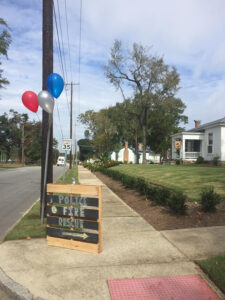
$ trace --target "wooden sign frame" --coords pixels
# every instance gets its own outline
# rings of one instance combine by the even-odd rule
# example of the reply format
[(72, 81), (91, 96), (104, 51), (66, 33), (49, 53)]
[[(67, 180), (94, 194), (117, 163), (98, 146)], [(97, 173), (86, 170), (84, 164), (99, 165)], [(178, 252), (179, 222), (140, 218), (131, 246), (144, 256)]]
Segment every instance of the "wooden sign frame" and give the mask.
[[(56, 246), (76, 250), (84, 251), (94, 253), (100, 253), (102, 250), (102, 193), (101, 186), (73, 184), (47, 184), (47, 199), (51, 198), (51, 200), (47, 202), (47, 220), (49, 220), (49, 224), (47, 224), (47, 234), (46, 238), (48, 246)], [(57, 206), (62, 201), (54, 199), (58, 199), (54, 194), (66, 194), (65, 214), (61, 216), (62, 209)], [(58, 217), (60, 220), (60, 224), (63, 224), (69, 228), (58, 228), (54, 225)], [(81, 214), (73, 214), (74, 210), (82, 210), (84, 217), (87, 211), (89, 218), (82, 217)], [(77, 231), (74, 227), (81, 223), (88, 227), (82, 229), (82, 231)], [(91, 209), (95, 211), (93, 215), (98, 219), (90, 219), (91, 214), (90, 213)], [(86, 230), (90, 228), (98, 229), (93, 233)], [(86, 202), (88, 207), (81, 208), (85, 203), (85, 198), (89, 195)], [(79, 208), (78, 209), (74, 203), (79, 202), (81, 199)], [(67, 237), (62, 239), (62, 232)], [(59, 237), (53, 236), (56, 232)], [(93, 208), (97, 203), (99, 205)], [(57, 215), (59, 211), (61, 215)], [(85, 238), (88, 242), (84, 241)], [(91, 201), (95, 204), (94, 206)], [(82, 241), (81, 235), (83, 239)], [(74, 196), (79, 195), (81, 196)]]

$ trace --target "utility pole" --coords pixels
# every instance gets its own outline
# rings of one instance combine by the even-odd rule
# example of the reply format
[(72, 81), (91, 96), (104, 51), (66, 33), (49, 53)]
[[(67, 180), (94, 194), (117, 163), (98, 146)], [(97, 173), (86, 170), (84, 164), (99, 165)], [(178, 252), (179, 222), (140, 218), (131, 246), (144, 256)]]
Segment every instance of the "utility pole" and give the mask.
[(75, 129), (74, 132), (74, 157), (73, 162), (75, 159), (76, 165), (77, 167), (77, 148), (76, 133), (76, 128), (77, 124), (74, 124)]
[[(42, 45), (43, 49), (42, 64), (42, 90), (47, 90), (46, 80), (49, 74), (53, 73), (53, 0), (43, 0), (43, 12), (42, 35)], [(49, 123), (49, 114), (43, 110), (42, 115), (42, 146), (41, 169), (41, 197), (42, 199), (44, 180), (45, 158), (47, 142), (47, 134)], [(49, 151), (47, 173), (47, 183), (53, 183), (53, 149), (52, 144), (53, 146), (53, 120), (52, 122), (50, 136)]]
[[(70, 84), (71, 90), (71, 96), (70, 111), (70, 138), (72, 141), (72, 123), (73, 107), (73, 86), (75, 85), (79, 85), (79, 84), (71, 82), (72, 83), (67, 83), (64, 85), (69, 86)], [(72, 148), (71, 146), (70, 157), (70, 162), (69, 167), (71, 170), (72, 166)]]
[(25, 165), (24, 152), (24, 124), (21, 125), (22, 129), (22, 135), (21, 139), (22, 153), (22, 165), (24, 166)]

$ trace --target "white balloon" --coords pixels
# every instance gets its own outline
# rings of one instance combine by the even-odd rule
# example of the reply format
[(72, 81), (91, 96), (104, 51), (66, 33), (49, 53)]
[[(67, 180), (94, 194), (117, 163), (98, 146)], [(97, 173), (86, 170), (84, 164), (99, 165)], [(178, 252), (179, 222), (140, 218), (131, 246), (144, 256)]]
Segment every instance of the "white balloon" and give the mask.
[(54, 99), (51, 94), (47, 91), (43, 90), (45, 91), (41, 91), (38, 95), (38, 102), (39, 104), (42, 108), (44, 110), (50, 114), (52, 114), (54, 109)]

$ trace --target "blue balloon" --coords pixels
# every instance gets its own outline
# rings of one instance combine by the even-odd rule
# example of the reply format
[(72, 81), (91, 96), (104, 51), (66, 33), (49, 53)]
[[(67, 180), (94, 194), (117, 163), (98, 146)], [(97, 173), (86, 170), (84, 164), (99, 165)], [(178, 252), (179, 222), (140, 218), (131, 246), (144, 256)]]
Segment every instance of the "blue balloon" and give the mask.
[(62, 92), (64, 87), (64, 83), (63, 79), (60, 75), (56, 73), (51, 73), (47, 78), (47, 79), (46, 83), (49, 91), (54, 98), (58, 98)]

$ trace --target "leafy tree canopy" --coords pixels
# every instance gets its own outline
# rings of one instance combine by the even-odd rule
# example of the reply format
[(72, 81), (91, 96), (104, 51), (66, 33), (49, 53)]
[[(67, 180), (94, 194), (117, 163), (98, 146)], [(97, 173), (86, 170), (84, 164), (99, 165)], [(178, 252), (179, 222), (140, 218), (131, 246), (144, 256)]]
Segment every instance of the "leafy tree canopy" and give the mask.
[[(41, 154), (42, 136), (41, 129), (42, 125), (41, 122), (29, 121), (27, 114), (21, 114), (13, 110), (10, 110), (9, 113), (5, 113), (2, 115), (0, 115), (0, 150), (7, 154), (7, 159), (11, 159), (15, 161), (22, 161), (22, 133), (24, 127), (24, 145), (25, 163), (39, 163), (41, 158)], [(54, 138), (53, 143), (54, 148), (57, 147), (58, 143)], [(55, 152), (57, 152), (54, 156), (54, 160), (57, 156), (58, 150), (55, 149)]]
[[(1, 18), (0, 19), (0, 66), (2, 65), (2, 61), (1, 60), (3, 56), (7, 58), (8, 58), (8, 54), (7, 56), (9, 46), (11, 42), (11, 36), (9, 32), (9, 28), (6, 22)], [(0, 88), (2, 88), (6, 85), (9, 84), (9, 81), (2, 75), (3, 71), (0, 67)]]

